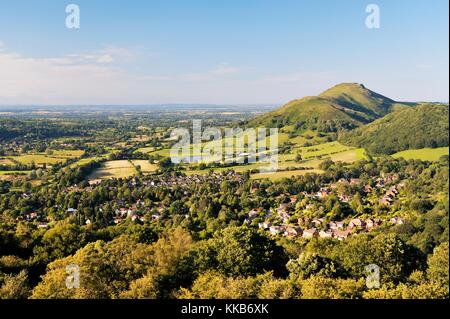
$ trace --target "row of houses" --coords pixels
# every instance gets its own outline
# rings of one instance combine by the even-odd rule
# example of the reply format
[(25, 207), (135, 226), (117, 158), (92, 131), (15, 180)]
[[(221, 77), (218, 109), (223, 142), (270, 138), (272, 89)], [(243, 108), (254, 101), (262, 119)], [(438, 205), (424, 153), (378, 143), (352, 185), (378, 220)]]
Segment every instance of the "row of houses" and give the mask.
[(187, 176), (152, 176), (148, 179), (142, 182), (145, 186), (154, 187), (162, 187), (171, 188), (176, 186), (179, 187), (189, 187), (195, 184), (199, 185), (206, 183), (212, 183), (219, 184), (226, 180), (236, 181), (240, 183), (242, 182), (242, 176), (233, 172), (225, 172), (223, 173), (201, 174), (195, 174)]
[[(373, 219), (369, 218), (365, 220), (358, 218), (351, 219), (347, 224), (345, 221), (329, 221), (324, 228), (320, 230), (317, 227), (322, 226), (325, 221), (321, 218), (315, 219), (312, 222), (316, 227), (309, 228), (304, 230), (298, 225), (274, 225), (270, 222), (266, 221), (258, 224), (259, 228), (267, 231), (272, 235), (282, 235), (288, 237), (302, 237), (308, 239), (316, 237), (323, 238), (335, 238), (339, 240), (344, 240), (353, 234), (357, 234), (370, 231), (382, 224), (382, 220), (378, 218)], [(405, 223), (405, 219), (398, 217), (394, 217), (389, 220), (392, 224), (400, 225)]]

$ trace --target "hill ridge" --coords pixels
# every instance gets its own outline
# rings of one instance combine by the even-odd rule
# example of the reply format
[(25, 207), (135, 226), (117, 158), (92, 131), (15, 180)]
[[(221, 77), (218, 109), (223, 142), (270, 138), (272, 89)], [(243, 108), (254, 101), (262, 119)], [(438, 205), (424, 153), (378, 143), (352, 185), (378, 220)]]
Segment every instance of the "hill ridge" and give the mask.
[(407, 104), (400, 103), (380, 94), (366, 88), (363, 84), (357, 83), (340, 83), (324, 91), (316, 96), (306, 96), (302, 98), (292, 100), (277, 109), (256, 118), (249, 122), (249, 126), (256, 126), (260, 125), (271, 126), (275, 125), (279, 127), (290, 125), (304, 124), (306, 122), (333, 122), (339, 128), (351, 129), (371, 122), (399, 108), (407, 107)]

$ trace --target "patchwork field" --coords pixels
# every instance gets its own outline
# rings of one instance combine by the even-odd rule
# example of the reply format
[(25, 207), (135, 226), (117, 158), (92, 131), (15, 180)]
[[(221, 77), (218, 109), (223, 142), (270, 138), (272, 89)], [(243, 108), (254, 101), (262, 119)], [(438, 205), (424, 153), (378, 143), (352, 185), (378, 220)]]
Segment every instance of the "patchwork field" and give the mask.
[(124, 160), (119, 160), (115, 161), (110, 161), (103, 163), (101, 167), (95, 170), (87, 179), (99, 179), (120, 178), (126, 178), (132, 176), (136, 174), (136, 169), (130, 161)]
[(412, 150), (408, 150), (396, 153), (392, 155), (392, 157), (397, 158), (401, 158), (401, 157), (407, 160), (413, 159), (417, 159), (427, 161), (435, 161), (439, 160), (440, 157), (444, 155), (449, 155), (449, 147), (443, 147), (439, 148), (427, 148)]
[[(309, 173), (316, 173), (321, 172), (318, 168), (320, 163), (326, 159), (330, 159), (334, 161), (341, 161), (347, 163), (351, 163), (366, 158), (365, 150), (350, 147), (343, 145), (338, 142), (329, 142), (310, 146), (302, 146), (298, 144), (294, 144), (290, 152), (286, 154), (278, 154), (278, 172), (274, 173), (256, 173), (251, 176), (256, 179), (263, 178), (278, 179), (291, 176), (302, 175)], [(254, 164), (239, 165), (223, 168), (213, 168), (215, 172), (231, 169), (237, 172), (242, 172), (261, 169), (269, 165), (262, 163), (252, 163)], [(186, 170), (187, 174), (206, 174), (210, 169), (202, 170)], [(300, 136), (294, 139), (301, 141), (306, 137)], [(296, 161), (297, 154), (301, 155), (301, 160)], [(282, 136), (284, 140), (287, 135)], [(190, 163), (187, 167), (194, 165)], [(241, 151), (246, 151), (246, 148)]]

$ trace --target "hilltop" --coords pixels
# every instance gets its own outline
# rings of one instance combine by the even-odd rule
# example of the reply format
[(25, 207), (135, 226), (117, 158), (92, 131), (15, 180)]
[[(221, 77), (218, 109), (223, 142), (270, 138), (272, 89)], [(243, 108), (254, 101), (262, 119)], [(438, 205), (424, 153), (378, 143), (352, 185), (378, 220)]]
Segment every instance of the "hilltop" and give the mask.
[(449, 145), (449, 126), (448, 122), (449, 114), (449, 109), (448, 105), (438, 104), (422, 104), (418, 106), (404, 109), (389, 114), (384, 117), (369, 124), (343, 134), (339, 139), (341, 143), (353, 146), (362, 147), (371, 153), (376, 154), (391, 154), (401, 151), (410, 149), (433, 148), (447, 146)]
[(291, 101), (283, 106), (273, 111), (256, 118), (248, 123), (251, 126), (264, 126), (271, 127), (275, 126), (282, 127), (288, 125), (293, 125), (297, 128), (316, 126), (325, 124), (329, 130), (348, 129), (354, 128), (371, 122), (393, 111), (407, 106), (407, 104), (399, 103), (389, 98), (368, 89), (363, 84), (353, 83), (341, 83), (325, 91), (317, 96), (311, 96)]

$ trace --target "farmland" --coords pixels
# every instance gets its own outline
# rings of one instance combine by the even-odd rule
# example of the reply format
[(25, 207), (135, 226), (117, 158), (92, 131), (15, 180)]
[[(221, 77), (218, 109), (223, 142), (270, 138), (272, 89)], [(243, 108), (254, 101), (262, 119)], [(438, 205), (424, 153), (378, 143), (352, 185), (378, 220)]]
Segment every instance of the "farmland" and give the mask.
[(89, 179), (97, 179), (120, 178), (126, 178), (135, 175), (137, 171), (131, 162), (127, 160), (118, 160), (114, 161), (108, 161), (103, 163), (101, 167), (95, 170), (89, 177)]
[(435, 161), (439, 160), (440, 157), (445, 155), (449, 155), (449, 147), (443, 147), (439, 148), (428, 148), (409, 150), (404, 151), (393, 154), (392, 157), (397, 158), (403, 158), (407, 160), (412, 159), (416, 159), (430, 161)]
[(22, 164), (27, 165), (35, 164), (39, 166), (46, 165), (50, 166), (59, 163), (65, 163), (68, 159), (77, 158), (83, 155), (84, 151), (80, 150), (56, 150), (51, 152), (51, 154), (40, 153), (32, 154), (24, 154), (17, 156), (9, 156), (3, 159), (3, 161), (9, 161), (14, 163), (18, 163)]
[(132, 160), (132, 165), (137, 166), (139, 166), (144, 174), (148, 173), (152, 173), (156, 171), (158, 167), (156, 164), (152, 164), (147, 160)]

